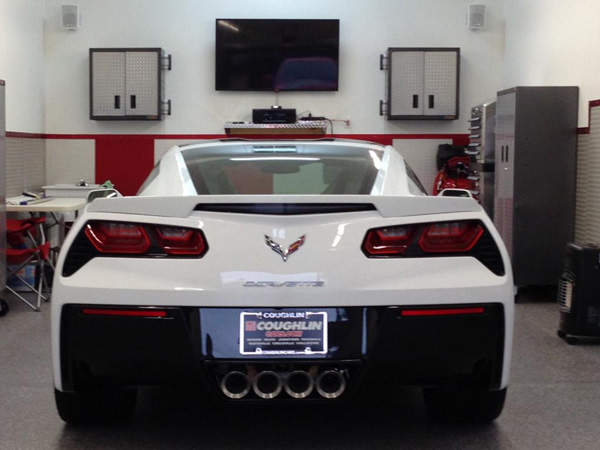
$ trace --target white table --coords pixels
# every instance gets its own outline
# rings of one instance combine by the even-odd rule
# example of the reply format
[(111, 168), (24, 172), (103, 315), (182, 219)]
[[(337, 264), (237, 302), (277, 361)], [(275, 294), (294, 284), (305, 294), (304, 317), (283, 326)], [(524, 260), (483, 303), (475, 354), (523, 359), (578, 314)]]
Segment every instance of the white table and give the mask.
[(29, 213), (46, 212), (50, 213), (75, 212), (84, 208), (86, 204), (86, 198), (55, 197), (57, 198), (46, 198), (38, 200), (32, 200), (25, 204), (10, 204), (7, 200), (6, 208), (6, 212), (24, 212)]
[(65, 226), (64, 213), (73, 212), (77, 218), (77, 212), (85, 207), (87, 202), (85, 198), (55, 197), (57, 198), (47, 198), (36, 200), (31, 200), (24, 204), (10, 204), (11, 198), (7, 199), (6, 208), (6, 213), (27, 213), (34, 214), (47, 213), (51, 214), (53, 218), (59, 226), (59, 245), (63, 244), (65, 232)]

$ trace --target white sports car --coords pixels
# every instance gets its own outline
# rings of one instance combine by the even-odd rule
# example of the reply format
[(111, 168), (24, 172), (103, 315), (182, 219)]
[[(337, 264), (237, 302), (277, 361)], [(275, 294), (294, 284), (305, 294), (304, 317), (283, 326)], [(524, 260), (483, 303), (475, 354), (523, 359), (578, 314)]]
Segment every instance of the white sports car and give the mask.
[(70, 423), (127, 418), (133, 413), (137, 387), (188, 382), (201, 385), (223, 402), (340, 402), (373, 386), (423, 386), (428, 413), (438, 418), (462, 417), (486, 421), (494, 420), (502, 411), (508, 382), (512, 345), (514, 301), (511, 268), (505, 248), (489, 217), (472, 198), (428, 197), (410, 168), (395, 148), (366, 142), (329, 139), (314, 140), (254, 141), (236, 139), (205, 142), (171, 148), (153, 170), (136, 197), (98, 199), (89, 204), (67, 236), (58, 261), (53, 287), (52, 336), (56, 404), (61, 418)]

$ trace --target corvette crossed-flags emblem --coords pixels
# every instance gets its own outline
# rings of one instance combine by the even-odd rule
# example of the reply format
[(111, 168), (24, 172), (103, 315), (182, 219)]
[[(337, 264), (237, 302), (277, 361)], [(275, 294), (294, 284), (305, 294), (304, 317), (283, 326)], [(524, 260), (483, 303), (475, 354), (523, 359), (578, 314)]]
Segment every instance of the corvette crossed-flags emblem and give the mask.
[(282, 245), (273, 240), (271, 237), (265, 234), (265, 241), (268, 246), (275, 252), (279, 254), (282, 258), (285, 263), (290, 255), (295, 252), (303, 245), (305, 241), (306, 235), (303, 235), (299, 238), (285, 250)]

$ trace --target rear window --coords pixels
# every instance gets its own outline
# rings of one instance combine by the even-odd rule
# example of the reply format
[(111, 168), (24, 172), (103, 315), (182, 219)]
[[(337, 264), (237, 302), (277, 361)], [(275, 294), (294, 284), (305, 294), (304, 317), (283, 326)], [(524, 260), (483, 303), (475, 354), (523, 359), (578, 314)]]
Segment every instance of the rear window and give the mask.
[(301, 155), (289, 154), (265, 155), (254, 154), (246, 155), (202, 155), (197, 152), (186, 152), (183, 156), (198, 194), (217, 195), (258, 195), (265, 194), (284, 195), (337, 194), (357, 195), (370, 194), (377, 174), (373, 161), (368, 153), (364, 155), (334, 156), (319, 154), (312, 155), (305, 153)]

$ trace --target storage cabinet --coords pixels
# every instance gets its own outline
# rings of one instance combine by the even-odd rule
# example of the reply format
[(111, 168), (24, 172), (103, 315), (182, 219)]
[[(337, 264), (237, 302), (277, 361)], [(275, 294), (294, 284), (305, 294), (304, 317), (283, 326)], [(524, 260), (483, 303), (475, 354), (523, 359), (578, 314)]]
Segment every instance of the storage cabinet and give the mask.
[[(147, 48), (141, 49), (132, 48), (128, 49), (90, 49), (90, 119), (95, 120), (161, 120), (164, 114), (170, 114), (170, 101), (163, 102), (164, 92), (163, 71), (170, 68), (170, 56), (165, 56), (163, 50), (159, 48)], [(168, 106), (165, 111), (164, 105)]]
[(459, 110), (459, 68), (460, 48), (388, 48), (386, 55), (381, 57), (381, 69), (386, 71), (386, 99), (380, 102), (380, 114), (391, 120), (453, 120), (458, 118)]
[(574, 234), (578, 87), (517, 87), (498, 93), (496, 127), (495, 159), (494, 222), (505, 243), (512, 262), (515, 285), (519, 286), (556, 284), (562, 272), (566, 245), (573, 240)]

